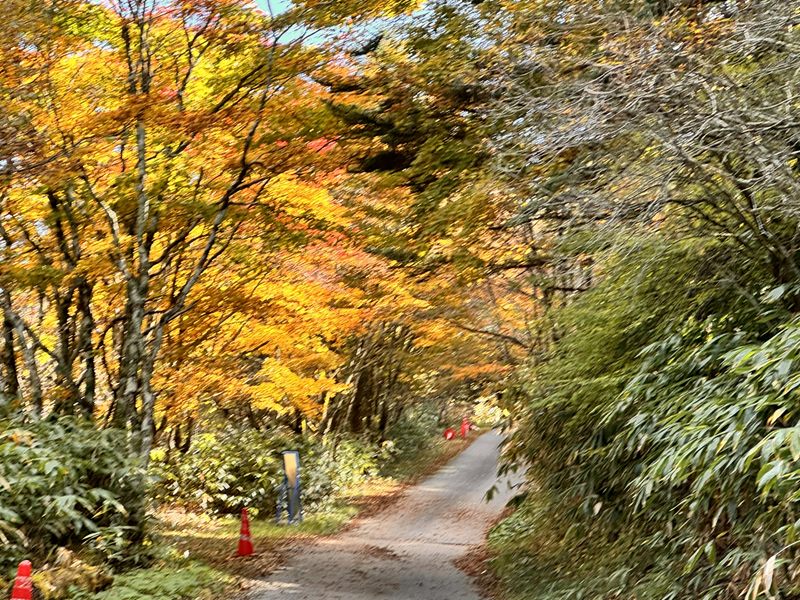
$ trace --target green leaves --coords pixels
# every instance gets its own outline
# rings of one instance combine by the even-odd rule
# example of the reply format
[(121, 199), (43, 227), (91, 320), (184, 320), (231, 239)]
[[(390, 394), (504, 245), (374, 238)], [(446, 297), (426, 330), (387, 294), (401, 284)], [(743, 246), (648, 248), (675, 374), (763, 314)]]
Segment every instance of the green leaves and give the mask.
[(89, 545), (102, 554), (104, 550), (97, 540), (121, 533), (114, 560), (125, 562), (133, 557), (128, 553), (132, 539), (142, 539), (142, 518), (143, 500), (140, 490), (144, 475), (131, 460), (123, 435), (114, 431), (101, 432), (75, 419), (63, 418), (58, 421), (0, 421), (0, 541), (0, 565), (6, 567), (25, 557), (33, 557), (43, 561), (58, 547), (75, 547), (83, 545), (87, 535), (94, 534)]
[(771, 463), (764, 465), (757, 475), (757, 486), (766, 494), (774, 487), (784, 470), (783, 462), (779, 461), (776, 463)]
[[(519, 570), (551, 586), (549, 593), (530, 588), (525, 598), (578, 596), (600, 599), (614, 593), (630, 598), (701, 597), (708, 600), (725, 596), (734, 577), (754, 578), (763, 565), (763, 557), (796, 535), (790, 505), (798, 498), (800, 438), (796, 427), (800, 404), (797, 393), (800, 320), (776, 328), (775, 321), (759, 319), (770, 307), (749, 305), (718, 282), (715, 267), (706, 262), (716, 245), (701, 247), (657, 237), (631, 244), (631, 251), (596, 255), (605, 267), (600, 283), (558, 314), (564, 334), (544, 361), (519, 373), (518, 427), (509, 450), (528, 459), (530, 477), (540, 488), (528, 501), (539, 512), (527, 522), (530, 530), (527, 548), (534, 548), (535, 557)], [(751, 263), (735, 260), (726, 264), (727, 274), (744, 282), (754, 274)], [(624, 583), (611, 585), (608, 579), (618, 572), (627, 572)], [(756, 278), (748, 285), (754, 295), (762, 286)], [(556, 563), (560, 569), (558, 579), (548, 575)]]

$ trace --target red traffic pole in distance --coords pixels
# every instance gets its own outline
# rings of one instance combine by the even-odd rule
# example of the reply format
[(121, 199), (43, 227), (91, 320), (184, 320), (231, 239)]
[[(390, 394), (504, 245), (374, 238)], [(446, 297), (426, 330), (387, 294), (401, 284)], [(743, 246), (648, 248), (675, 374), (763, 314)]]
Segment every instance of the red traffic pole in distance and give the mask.
[(468, 420), (467, 418), (464, 418), (462, 422), (461, 431), (461, 437), (466, 437), (469, 429), (469, 425)]
[(237, 554), (240, 556), (245, 556), (252, 555), (254, 551), (251, 539), (249, 521), (247, 509), (243, 507), (242, 511), (240, 535)]
[(32, 600), (32, 585), (31, 578), (32, 566), (30, 561), (26, 560), (19, 564), (16, 578), (11, 596), (11, 600)]

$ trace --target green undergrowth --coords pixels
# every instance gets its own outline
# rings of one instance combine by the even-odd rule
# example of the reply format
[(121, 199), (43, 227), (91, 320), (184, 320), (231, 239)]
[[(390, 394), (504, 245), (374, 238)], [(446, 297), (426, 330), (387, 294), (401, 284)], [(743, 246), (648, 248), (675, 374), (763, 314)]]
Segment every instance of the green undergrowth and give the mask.
[(99, 431), (76, 418), (64, 418), (57, 421), (40, 420), (21, 413), (0, 418), (0, 577), (14, 569), (20, 560), (27, 559), (39, 564), (54, 561), (56, 552), (79, 552), (93, 563), (104, 563), (117, 568), (144, 566), (149, 562), (149, 541), (141, 519), (144, 508), (140, 487), (144, 473), (129, 460), (123, 432), (112, 430)]
[(171, 565), (137, 570), (118, 576), (115, 580), (113, 586), (106, 590), (93, 594), (79, 591), (72, 597), (76, 600), (141, 600), (145, 598), (159, 598), (159, 600), (211, 600), (224, 594), (235, 585), (235, 578), (220, 571), (198, 562), (181, 562), (179, 566)]
[[(194, 454), (174, 457), (158, 456), (154, 468), (160, 479), (154, 495), (161, 505), (154, 518), (154, 538), (169, 559), (160, 561), (150, 568), (133, 570), (115, 577), (111, 586), (95, 594), (73, 590), (62, 598), (109, 600), (139, 600), (156, 597), (172, 600), (226, 598), (238, 595), (250, 579), (266, 576), (279, 564), (282, 549), (288, 543), (336, 533), (356, 516), (380, 509), (407, 485), (435, 471), (468, 445), (471, 440), (444, 441), (436, 412), (423, 406), (400, 421), (380, 444), (356, 438), (344, 438), (333, 441), (284, 436), (262, 437), (249, 432), (247, 453), (226, 434), (208, 435), (198, 444)], [(275, 525), (275, 489), (278, 482), (280, 451), (297, 448), (301, 453), (304, 490), (304, 522), (294, 525)], [(239, 511), (246, 506), (251, 512), (250, 528), (255, 554), (249, 557), (236, 556), (240, 527)]]
[[(795, 299), (782, 300), (789, 287), (752, 286), (751, 299), (729, 295), (724, 284), (731, 275), (711, 268), (725, 255), (717, 244), (679, 243), (653, 238), (612, 259), (617, 263), (606, 279), (558, 314), (564, 333), (545, 360), (537, 360), (517, 371), (515, 385), (503, 396), (515, 405), (515, 428), (508, 439), (506, 458), (527, 465), (527, 478), (535, 483), (515, 514), (494, 527), (490, 537), (494, 567), (512, 600), (681, 600), (752, 600), (800, 597), (797, 575), (800, 531), (797, 508), (800, 477), (800, 328)], [(730, 262), (744, 280), (757, 281), (752, 265)]]
[[(228, 595), (237, 588), (237, 579), (232, 575), (181, 553), (174, 547), (161, 545), (153, 551), (157, 556), (149, 567), (133, 569), (112, 576), (105, 568), (87, 564), (71, 553), (63, 553), (55, 563), (42, 566), (34, 564), (33, 575), (34, 597), (43, 600), (142, 600), (146, 598), (158, 598), (162, 600), (210, 600)], [(0, 595), (6, 598), (10, 594), (13, 578), (0, 581)], [(64, 555), (69, 560), (63, 561)]]
[(277, 491), (283, 478), (282, 453), (288, 450), (300, 452), (304, 507), (309, 512), (318, 512), (367, 481), (380, 477), (403, 479), (423, 469), (451, 447), (440, 437), (444, 427), (462, 419), (460, 414), (447, 415), (443, 422), (435, 405), (420, 405), (410, 409), (378, 439), (372, 434), (341, 436), (304, 436), (281, 430), (256, 430), (230, 426), (201, 433), (187, 452), (160, 450), (153, 451), (150, 471), (154, 479), (152, 498), (158, 507), (180, 508), (188, 512), (217, 516), (230, 515), (238, 516), (244, 507), (254, 516), (273, 515), (276, 510)]

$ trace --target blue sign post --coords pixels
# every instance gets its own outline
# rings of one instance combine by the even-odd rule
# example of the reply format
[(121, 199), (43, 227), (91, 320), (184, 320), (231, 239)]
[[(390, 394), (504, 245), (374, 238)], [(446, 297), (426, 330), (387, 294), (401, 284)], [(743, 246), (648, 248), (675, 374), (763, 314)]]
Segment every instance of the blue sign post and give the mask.
[(280, 523), (282, 510), (285, 510), (287, 514), (287, 524), (293, 524), (302, 522), (301, 484), (299, 453), (296, 451), (285, 451), (283, 453), (285, 475), (280, 489), (277, 507), (276, 525)]

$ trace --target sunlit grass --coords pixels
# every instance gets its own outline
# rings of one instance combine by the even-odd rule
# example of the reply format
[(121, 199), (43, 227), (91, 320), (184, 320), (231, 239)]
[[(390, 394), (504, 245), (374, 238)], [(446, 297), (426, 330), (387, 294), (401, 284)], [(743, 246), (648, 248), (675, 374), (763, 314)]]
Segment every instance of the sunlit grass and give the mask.
[[(358, 507), (346, 504), (330, 506), (323, 511), (304, 516), (302, 523), (289, 525), (284, 524), (276, 525), (272, 515), (266, 515), (264, 519), (254, 516), (250, 521), (251, 538), (283, 539), (299, 535), (327, 535), (335, 532), (358, 512)], [(239, 516), (227, 516), (214, 519), (199, 519), (193, 515), (170, 514), (172, 521), (167, 523), (163, 516), (159, 531), (166, 538), (187, 538), (217, 540), (238, 540), (241, 524)]]

